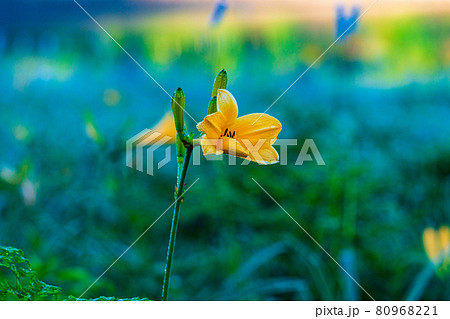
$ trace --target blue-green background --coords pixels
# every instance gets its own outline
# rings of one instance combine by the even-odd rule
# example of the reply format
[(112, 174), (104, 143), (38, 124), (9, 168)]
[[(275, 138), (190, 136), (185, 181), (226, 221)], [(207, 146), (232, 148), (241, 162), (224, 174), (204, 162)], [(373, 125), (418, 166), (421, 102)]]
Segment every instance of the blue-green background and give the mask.
[[(425, 278), (418, 276), (430, 263), (423, 249), (422, 233), (425, 228), (449, 224), (450, 192), (449, 15), (383, 15), (361, 20), (355, 32), (337, 44), (268, 111), (280, 120), (284, 127), (278, 138), (298, 138), (299, 146), (289, 148), (289, 165), (257, 166), (229, 166), (224, 162), (204, 161), (188, 170), (187, 185), (200, 178), (186, 195), (182, 208), (174, 261), (171, 298), (177, 300), (357, 300), (370, 298), (252, 181), (253, 177), (377, 300), (404, 299), (416, 284), (425, 287), (416, 298), (428, 300), (450, 300), (449, 273), (437, 272)], [(143, 129), (152, 127), (170, 108), (169, 98), (126, 54), (76, 6), (54, 7), (56, 18), (50, 14), (42, 16), (17, 10), (2, 2), (4, 18), (0, 24), (0, 157), (0, 244), (22, 248), (42, 280), (63, 288), (63, 295), (79, 295), (172, 203), (176, 173), (175, 161), (150, 176), (125, 166), (125, 141)], [(144, 13), (111, 8), (107, 15), (97, 6), (84, 5), (170, 94), (180, 85), (186, 94), (186, 108), (199, 122), (205, 114), (214, 77), (223, 67), (229, 72), (228, 88), (236, 97), (241, 115), (265, 110), (335, 39), (334, 24), (280, 19), (258, 24), (226, 19), (217, 26), (193, 22), (196, 10), (152, 5)], [(89, 290), (85, 297), (105, 295), (159, 299), (171, 218), (171, 210)], [(327, 166), (307, 162), (301, 166), (293, 165), (304, 140), (313, 138)], [(91, 122), (100, 138), (94, 140), (86, 134), (86, 124)], [(186, 117), (188, 126), (195, 130), (195, 123)], [(23, 199), (36, 192), (36, 201)], [(17, 16), (7, 16), (8, 9)]]

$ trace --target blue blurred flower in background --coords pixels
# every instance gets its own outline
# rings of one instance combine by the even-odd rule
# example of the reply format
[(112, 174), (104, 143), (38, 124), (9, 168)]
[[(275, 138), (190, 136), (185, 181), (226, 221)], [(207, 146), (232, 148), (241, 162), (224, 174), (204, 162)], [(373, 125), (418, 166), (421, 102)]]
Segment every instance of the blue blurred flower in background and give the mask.
[(339, 5), (336, 9), (336, 19), (335, 23), (336, 33), (336, 38), (342, 37), (338, 41), (343, 41), (349, 36), (357, 30), (358, 24), (357, 20), (359, 16), (360, 12), (360, 8), (355, 6), (351, 8), (351, 11), (349, 15), (346, 15), (345, 10), (346, 12), (344, 5)]
[(211, 21), (211, 25), (215, 26), (219, 24), (222, 20), (226, 11), (227, 11), (228, 7), (228, 5), (227, 0), (219, 0), (215, 5), (212, 12)]

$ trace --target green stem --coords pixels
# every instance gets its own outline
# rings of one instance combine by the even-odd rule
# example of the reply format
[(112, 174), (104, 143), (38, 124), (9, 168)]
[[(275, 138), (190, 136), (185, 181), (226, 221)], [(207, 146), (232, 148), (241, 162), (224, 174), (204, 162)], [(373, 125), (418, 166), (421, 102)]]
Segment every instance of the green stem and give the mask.
[(162, 292), (162, 300), (167, 302), (168, 298), (170, 281), (171, 270), (173, 258), (175, 244), (178, 225), (179, 219), (179, 215), (181, 203), (181, 199), (183, 192), (184, 183), (192, 152), (193, 148), (192, 147), (186, 147), (184, 161), (180, 170), (181, 165), (179, 162), (178, 166), (177, 183), (176, 198), (171, 227), (167, 256)]

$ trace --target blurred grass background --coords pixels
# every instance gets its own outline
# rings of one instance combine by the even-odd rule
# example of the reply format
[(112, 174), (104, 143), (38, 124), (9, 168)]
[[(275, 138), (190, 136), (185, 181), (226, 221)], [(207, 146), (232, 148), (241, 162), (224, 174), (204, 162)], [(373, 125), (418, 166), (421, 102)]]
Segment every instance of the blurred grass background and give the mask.
[[(423, 248), (422, 233), (425, 228), (449, 224), (450, 202), (450, 107), (449, 102), (450, 26), (448, 2), (435, 1), (420, 13), (422, 1), (415, 1), (416, 7), (381, 4), (359, 22), (356, 31), (338, 43), (268, 112), (284, 124), (279, 138), (298, 138), (299, 146), (289, 148), (288, 166), (229, 166), (224, 162), (204, 161), (188, 171), (188, 185), (200, 176), (200, 181), (187, 193), (182, 209), (173, 270), (171, 300), (356, 300), (369, 298), (292, 221), (250, 178), (255, 178), (377, 300), (405, 299), (429, 263)], [(169, 97), (112, 42), (77, 6), (56, 1), (38, 1), (23, 11), (6, 2), (0, 33), (0, 244), (22, 248), (42, 280), (63, 288), (63, 293), (78, 296), (173, 202), (175, 160), (152, 176), (125, 167), (125, 141), (143, 129), (152, 127), (170, 108)], [(166, 4), (137, 1), (120, 2), (80, 2), (170, 94), (180, 85), (186, 93), (187, 109), (199, 122), (205, 114), (214, 76), (224, 67), (229, 73), (228, 89), (236, 96), (241, 114), (264, 111), (335, 39), (335, 2), (325, 1), (327, 7), (291, 3), (229, 1), (223, 20), (213, 27), (209, 21), (214, 2), (172, 1)], [(85, 296), (108, 295), (159, 299), (171, 219), (169, 211)], [(418, 298), (426, 300), (450, 300), (449, 273), (438, 272), (427, 279)], [(293, 166), (305, 138), (313, 138), (327, 165), (319, 167), (313, 162)], [(371, 2), (357, 2), (361, 9)], [(42, 17), (38, 8), (48, 9)], [(30, 3), (22, 0), (17, 7)]]

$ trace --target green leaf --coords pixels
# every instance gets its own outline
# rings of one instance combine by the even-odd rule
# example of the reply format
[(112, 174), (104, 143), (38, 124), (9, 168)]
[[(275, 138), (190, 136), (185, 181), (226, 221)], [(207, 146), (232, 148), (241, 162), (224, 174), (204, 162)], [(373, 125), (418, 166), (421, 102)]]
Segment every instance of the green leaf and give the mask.
[(71, 295), (66, 299), (63, 301), (150, 301), (150, 299), (146, 298), (132, 297), (134, 298), (125, 298), (121, 299), (116, 297), (109, 297), (101, 296), (97, 298), (83, 299), (85, 298), (77, 298)]
[[(22, 250), (16, 248), (0, 246), (0, 300), (58, 300), (61, 288), (46, 283), (39, 280), (35, 272), (31, 267), (31, 263), (24, 256)], [(13, 274), (14, 283), (12, 283), (9, 275)]]
[[(37, 277), (36, 272), (32, 270), (30, 261), (24, 257), (22, 250), (16, 248), (0, 246), (0, 300), (27, 300), (31, 301), (46, 300), (60, 300), (59, 296), (61, 292), (61, 288), (56, 286), (51, 285), (39, 280)], [(63, 300), (72, 301), (76, 301), (80, 300), (87, 301), (146, 301), (150, 299), (137, 297), (120, 299), (116, 297), (107, 297), (103, 296), (96, 298), (89, 299), (77, 298), (72, 295)]]

